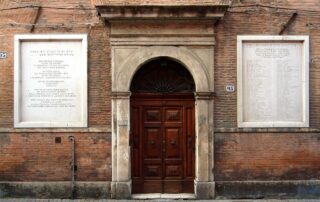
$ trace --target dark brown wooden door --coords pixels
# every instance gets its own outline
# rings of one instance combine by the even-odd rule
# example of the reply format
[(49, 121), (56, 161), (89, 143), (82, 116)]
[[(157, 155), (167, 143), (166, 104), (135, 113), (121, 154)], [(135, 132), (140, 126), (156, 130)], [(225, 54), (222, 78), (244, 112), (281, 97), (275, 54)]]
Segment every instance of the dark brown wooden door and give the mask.
[(133, 193), (194, 193), (195, 154), (194, 101), (193, 94), (178, 94), (174, 95), (137, 93), (132, 95), (131, 100), (131, 145)]

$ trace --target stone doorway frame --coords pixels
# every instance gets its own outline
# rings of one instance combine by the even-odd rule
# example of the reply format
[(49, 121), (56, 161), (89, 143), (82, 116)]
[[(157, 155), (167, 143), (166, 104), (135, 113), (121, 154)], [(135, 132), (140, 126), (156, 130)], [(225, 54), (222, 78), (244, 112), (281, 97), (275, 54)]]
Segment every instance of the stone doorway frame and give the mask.
[(147, 3), (143, 5), (137, 4), (104, 4), (96, 6), (98, 14), (104, 21), (107, 28), (110, 28), (111, 59), (112, 77), (112, 175), (111, 190), (112, 198), (131, 198), (131, 167), (129, 139), (130, 133), (130, 84), (135, 73), (142, 65), (151, 60), (160, 57), (168, 57), (177, 61), (187, 68), (193, 77), (196, 86), (195, 99), (196, 156), (195, 163), (196, 170), (195, 187), (195, 194), (198, 199), (211, 199), (215, 197), (215, 187), (213, 171), (214, 165), (214, 102), (213, 98), (214, 90), (214, 46), (215, 42), (214, 25), (218, 20), (222, 18), (231, 4), (231, 1), (214, 1), (210, 3), (198, 3), (194, 4), (176, 3), (168, 5)]
[[(125, 61), (118, 66), (113, 66), (112, 76), (112, 175), (111, 192), (113, 198), (131, 198), (131, 165), (129, 140), (130, 132), (130, 89), (131, 81), (138, 69), (144, 64), (151, 60), (161, 57), (167, 57), (180, 63), (187, 68), (193, 77), (196, 86), (195, 99), (195, 128), (196, 132), (195, 169), (195, 194), (197, 198), (205, 199), (214, 198), (215, 186), (213, 175), (214, 160), (213, 149), (214, 145), (213, 136), (213, 88), (209, 73), (202, 60), (194, 54), (194, 52), (185, 47), (165, 46), (154, 46), (148, 47), (144, 46), (138, 48), (131, 52)], [(115, 51), (114, 49), (112, 56), (116, 56)]]

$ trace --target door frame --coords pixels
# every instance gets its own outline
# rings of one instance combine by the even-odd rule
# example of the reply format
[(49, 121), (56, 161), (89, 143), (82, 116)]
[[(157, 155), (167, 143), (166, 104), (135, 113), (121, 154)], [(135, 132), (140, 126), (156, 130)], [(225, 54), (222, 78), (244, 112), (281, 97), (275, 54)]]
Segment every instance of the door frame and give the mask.
[[(215, 192), (215, 187), (213, 171), (214, 165), (214, 144), (213, 137), (214, 133), (213, 104), (213, 80), (211, 68), (204, 64), (213, 64), (202, 61), (193, 51), (186, 47), (164, 46), (151, 46), (149, 47), (141, 47), (133, 50), (126, 59), (118, 63), (112, 61), (112, 175), (111, 190), (112, 198), (131, 198), (131, 166), (129, 138), (130, 136), (130, 89), (131, 81), (136, 72), (142, 65), (151, 60), (161, 57), (168, 57), (178, 62), (188, 69), (192, 76), (196, 85), (195, 100), (195, 126), (196, 132), (195, 171), (195, 194), (198, 199), (207, 199), (214, 198)], [(116, 61), (117, 49), (113, 47), (112, 51), (113, 61)]]

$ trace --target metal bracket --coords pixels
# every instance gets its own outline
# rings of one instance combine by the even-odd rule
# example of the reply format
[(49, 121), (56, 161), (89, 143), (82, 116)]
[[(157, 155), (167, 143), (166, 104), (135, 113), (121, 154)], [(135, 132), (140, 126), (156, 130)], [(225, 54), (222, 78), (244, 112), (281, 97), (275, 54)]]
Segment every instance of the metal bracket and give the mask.
[(296, 11), (293, 13), (292, 13), (291, 17), (289, 19), (286, 24), (283, 25), (281, 31), (280, 30), (279, 35), (282, 35), (287, 28), (294, 22), (298, 14), (298, 12)]

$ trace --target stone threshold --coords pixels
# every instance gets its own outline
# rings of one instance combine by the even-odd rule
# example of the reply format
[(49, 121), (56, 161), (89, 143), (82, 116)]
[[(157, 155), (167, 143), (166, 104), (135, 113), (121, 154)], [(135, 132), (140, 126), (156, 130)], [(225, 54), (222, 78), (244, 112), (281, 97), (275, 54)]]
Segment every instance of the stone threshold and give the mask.
[(144, 200), (153, 199), (196, 199), (195, 195), (193, 194), (187, 193), (169, 194), (163, 193), (165, 194), (159, 193), (152, 193), (148, 194), (132, 194), (132, 199), (140, 199)]

